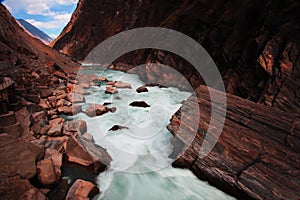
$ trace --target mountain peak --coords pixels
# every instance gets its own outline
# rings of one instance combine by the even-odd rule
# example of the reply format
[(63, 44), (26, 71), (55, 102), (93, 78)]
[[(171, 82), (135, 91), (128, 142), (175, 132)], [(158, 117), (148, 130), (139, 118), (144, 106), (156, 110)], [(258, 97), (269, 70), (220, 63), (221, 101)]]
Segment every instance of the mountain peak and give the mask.
[(52, 38), (42, 31), (40, 30), (36, 27), (30, 23), (23, 19), (17, 19), (17, 20), (24, 29), (27, 32), (32, 36), (42, 41), (43, 43), (48, 44), (53, 41), (53, 38)]

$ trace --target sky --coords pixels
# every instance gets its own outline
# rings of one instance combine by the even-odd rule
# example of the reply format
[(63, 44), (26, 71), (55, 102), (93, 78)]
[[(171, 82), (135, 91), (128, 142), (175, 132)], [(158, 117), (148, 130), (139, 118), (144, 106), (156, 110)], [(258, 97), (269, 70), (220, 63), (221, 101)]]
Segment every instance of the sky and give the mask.
[(50, 37), (55, 38), (61, 33), (62, 29), (66, 26), (70, 19), (72, 14), (76, 7), (78, 0), (6, 0), (3, 2), (3, 0), (0, 0), (8, 9), (11, 13), (16, 19), (23, 19), (35, 26), (50, 36)]

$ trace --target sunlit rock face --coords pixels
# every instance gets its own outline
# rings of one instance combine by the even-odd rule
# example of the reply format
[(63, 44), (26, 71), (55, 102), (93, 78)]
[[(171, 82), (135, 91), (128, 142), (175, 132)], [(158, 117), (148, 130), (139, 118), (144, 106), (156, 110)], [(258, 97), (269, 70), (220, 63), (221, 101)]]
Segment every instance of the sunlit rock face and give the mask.
[[(248, 0), (241, 2), (221, 0), (207, 1), (202, 0), (194, 1), (180, 1), (164, 2), (156, 0), (152, 2), (144, 1), (95, 1), (80, 0), (70, 22), (55, 42), (53, 43), (53, 47), (76, 59), (81, 60), (98, 44), (109, 37), (122, 31), (138, 27), (155, 26), (170, 28), (188, 35), (203, 45), (213, 58), (222, 73), (227, 92), (257, 102), (287, 110), (299, 109), (298, 85), (294, 84), (299, 74), (299, 25), (298, 11), (300, 6), (299, 2), (288, 0), (278, 2), (270, 0), (266, 1), (254, 1)], [(161, 63), (172, 66), (184, 75), (190, 82), (194, 88), (203, 83), (201, 77), (190, 64), (179, 57), (167, 52), (145, 50), (140, 50), (123, 55), (118, 61), (136, 64), (143, 64), (148, 61)], [(142, 79), (146, 81), (154, 75), (163, 76), (163, 72), (152, 67), (148, 67), (147, 72), (142, 75)]]
[(57, 51), (44, 44), (40, 41), (32, 37), (26, 32), (24, 30), (11, 15), (4, 5), (0, 4), (0, 23), (1, 27), (0, 34), (0, 67), (1, 71), (6, 72), (13, 71), (25, 66), (30, 68), (45, 67), (45, 66), (50, 67), (55, 66), (59, 68), (62, 68), (67, 71), (71, 71), (78, 67), (78, 64), (74, 63), (71, 59), (61, 54)]

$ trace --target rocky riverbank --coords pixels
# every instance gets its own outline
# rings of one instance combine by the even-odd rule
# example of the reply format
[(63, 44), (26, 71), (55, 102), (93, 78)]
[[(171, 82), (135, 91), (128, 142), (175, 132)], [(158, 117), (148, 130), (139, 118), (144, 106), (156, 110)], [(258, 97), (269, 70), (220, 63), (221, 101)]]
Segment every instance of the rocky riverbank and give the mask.
[[(13, 102), (9, 102), (9, 112), (3, 109), (5, 104), (1, 104), (0, 129), (0, 199), (45, 199), (51, 190), (52, 199), (62, 199), (67, 195), (71, 198), (75, 197), (86, 198), (96, 194), (98, 190), (90, 183), (78, 180), (71, 186), (75, 180), (65, 182), (64, 169), (71, 163), (85, 167), (92, 173), (103, 171), (111, 160), (105, 149), (94, 144), (93, 139), (87, 132), (87, 127), (85, 121), (69, 121), (58, 116), (64, 116), (76, 114), (82, 110), (80, 105), (73, 105), (74, 102), (84, 102), (84, 88), (94, 84), (92, 77), (80, 77), (87, 80), (78, 85), (75, 73), (79, 66), (74, 60), (54, 50), (28, 35), (19, 25), (4, 6), (0, 3), (0, 22), (1, 26), (0, 39), (0, 71), (1, 77), (8, 77), (15, 82), (10, 91), (8, 101), (13, 98)], [(60, 188), (56, 195), (52, 192), (53, 188)], [(88, 190), (82, 190), (82, 186), (88, 186)], [(74, 87), (77, 93), (72, 96)]]
[[(21, 100), (22, 108), (17, 111), (2, 115), (0, 124), (2, 132), (0, 138), (1, 159), (0, 164), (1, 179), (0, 186), (1, 191), (0, 196), (4, 199), (26, 198), (24, 199), (39, 198), (46, 199), (46, 195), (60, 180), (62, 176), (61, 167), (67, 163), (75, 163), (87, 167), (93, 172), (99, 173), (104, 170), (111, 160), (105, 149), (95, 145), (93, 138), (87, 131), (87, 126), (84, 120), (67, 121), (59, 116), (68, 115), (74, 115), (82, 111), (81, 106), (73, 104), (85, 101), (83, 94), (86, 94), (84, 88), (94, 85), (98, 78), (90, 76), (83, 76), (79, 77), (80, 83), (79, 85), (75, 74), (67, 74), (60, 70), (47, 73), (42, 73), (37, 70), (31, 72), (25, 70), (23, 75), (32, 77), (24, 79), (27, 82), (16, 82), (17, 97)], [(87, 185), (92, 185), (83, 181), (76, 181), (72, 187), (80, 188), (80, 184)], [(67, 196), (82, 195), (81, 193), (70, 189)], [(39, 189), (34, 187), (29, 183), (37, 177)], [(98, 107), (87, 112), (97, 112)], [(91, 186), (94, 196), (96, 190)], [(104, 109), (109, 110), (106, 106), (102, 106)]]

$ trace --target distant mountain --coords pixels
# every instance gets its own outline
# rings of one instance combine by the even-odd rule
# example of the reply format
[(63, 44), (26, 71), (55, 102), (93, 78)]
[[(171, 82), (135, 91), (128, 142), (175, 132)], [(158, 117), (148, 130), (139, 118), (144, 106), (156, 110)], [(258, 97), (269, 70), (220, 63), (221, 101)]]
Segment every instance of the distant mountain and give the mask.
[(26, 30), (29, 34), (38, 39), (39, 39), (46, 44), (48, 44), (53, 41), (53, 38), (52, 38), (45, 33), (34, 26), (28, 22), (22, 19), (17, 19), (17, 20)]

